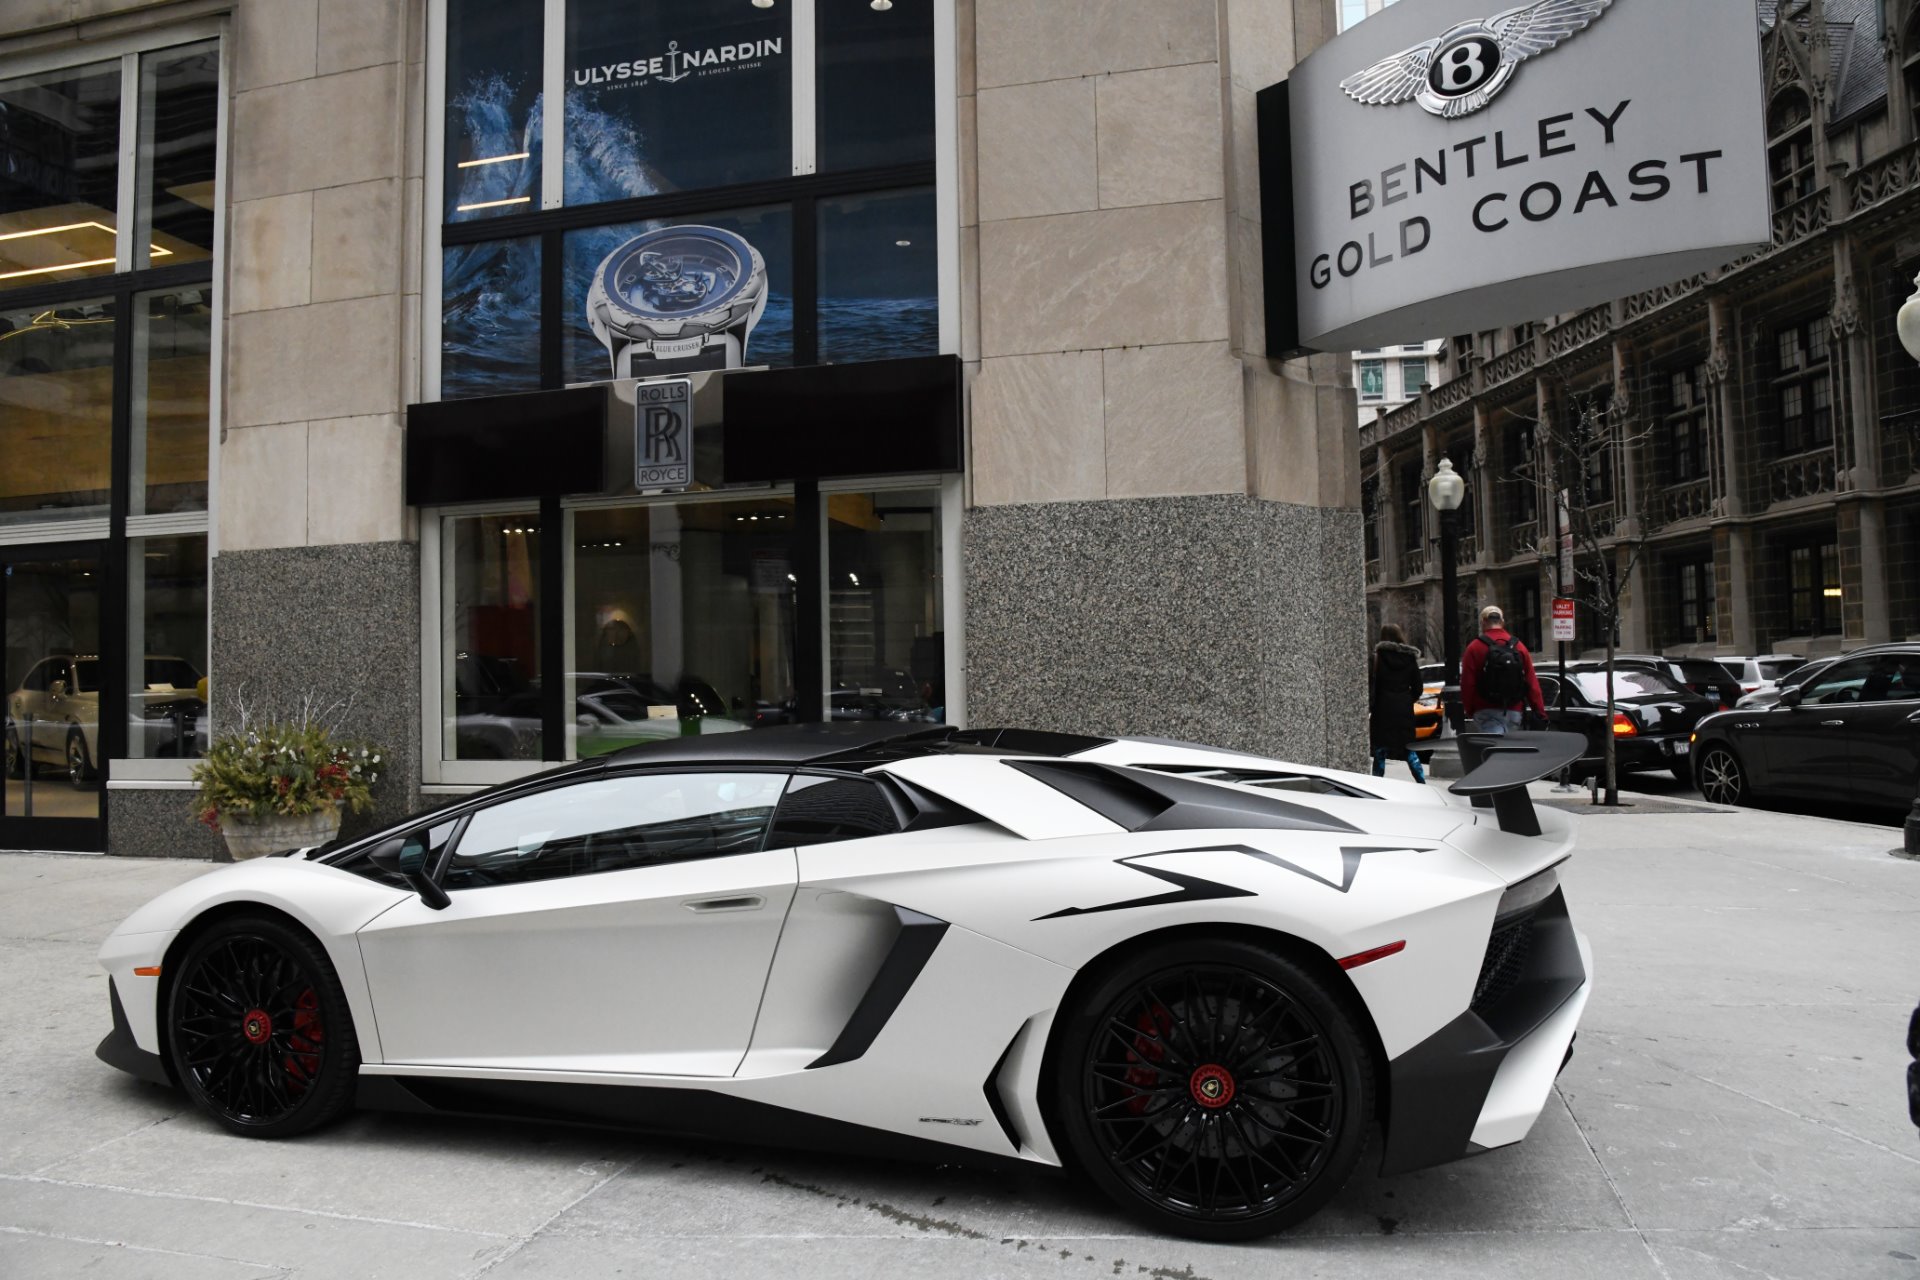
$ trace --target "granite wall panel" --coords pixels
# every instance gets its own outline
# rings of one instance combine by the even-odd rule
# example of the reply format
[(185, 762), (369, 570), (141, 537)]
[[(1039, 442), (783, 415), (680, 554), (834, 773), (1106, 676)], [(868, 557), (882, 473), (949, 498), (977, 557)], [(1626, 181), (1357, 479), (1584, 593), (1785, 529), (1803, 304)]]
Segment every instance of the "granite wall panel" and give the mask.
[(197, 821), (198, 805), (196, 792), (176, 789), (154, 790), (112, 789), (106, 793), (108, 820), (108, 854), (125, 857), (157, 857), (227, 861), (228, 857), (222, 838)]
[(231, 724), (235, 698), (243, 698), (254, 716), (271, 719), (295, 716), (309, 693), (319, 705), (348, 704), (337, 714), (340, 733), (380, 744), (388, 754), (372, 812), (360, 818), (349, 815), (342, 833), (369, 830), (376, 822), (397, 820), (419, 807), (420, 670), (418, 549), (414, 543), (388, 542), (221, 553), (213, 561), (212, 694), (216, 717)]
[(1366, 757), (1365, 619), (1360, 513), (1270, 502), (1238, 495), (979, 507), (967, 513), (964, 535), (967, 605), (968, 719), (974, 725), (1015, 724), (1065, 731), (1166, 737), (1209, 743), (1312, 763), (1362, 768)]

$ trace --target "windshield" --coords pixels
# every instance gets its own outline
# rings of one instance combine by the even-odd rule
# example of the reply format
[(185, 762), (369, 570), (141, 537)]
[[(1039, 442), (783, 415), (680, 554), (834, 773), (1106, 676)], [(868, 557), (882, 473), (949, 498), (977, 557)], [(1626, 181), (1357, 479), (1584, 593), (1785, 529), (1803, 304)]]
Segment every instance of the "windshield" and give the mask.
[[(1619, 698), (1641, 696), (1668, 696), (1684, 692), (1660, 675), (1644, 669), (1620, 668), (1614, 672), (1614, 697)], [(1607, 698), (1607, 677), (1604, 671), (1569, 672), (1569, 677), (1576, 682), (1583, 695), (1590, 701), (1603, 704)]]

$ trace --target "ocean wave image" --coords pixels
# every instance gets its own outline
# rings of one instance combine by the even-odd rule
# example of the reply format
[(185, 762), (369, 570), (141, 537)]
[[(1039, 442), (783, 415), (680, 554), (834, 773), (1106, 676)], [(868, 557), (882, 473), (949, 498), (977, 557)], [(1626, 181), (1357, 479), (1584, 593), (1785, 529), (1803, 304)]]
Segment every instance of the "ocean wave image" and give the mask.
[(448, 399), (539, 389), (539, 302), (540, 251), (537, 239), (521, 239), (447, 248), (443, 254), (441, 396)]
[(491, 215), (529, 211), (537, 202), (541, 155), (542, 98), (536, 95), (525, 119), (514, 118), (517, 87), (504, 75), (496, 73), (475, 79), (466, 91), (450, 99), (448, 108), (456, 137), (465, 136), (475, 158), (524, 154), (524, 158), (460, 168), (449, 154), (444, 213), (447, 221), (462, 221)]
[(844, 299), (822, 297), (818, 303), (819, 360), (836, 364), (935, 354), (939, 352), (939, 315), (937, 298), (925, 297), (893, 299), (866, 298)]

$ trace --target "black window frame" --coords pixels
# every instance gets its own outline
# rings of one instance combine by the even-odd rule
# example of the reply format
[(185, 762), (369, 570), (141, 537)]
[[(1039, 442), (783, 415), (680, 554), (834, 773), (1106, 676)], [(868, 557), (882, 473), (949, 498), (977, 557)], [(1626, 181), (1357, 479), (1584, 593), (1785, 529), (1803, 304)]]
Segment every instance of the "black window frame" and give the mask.
[[(1678, 485), (1707, 478), (1709, 462), (1708, 409), (1706, 370), (1704, 362), (1668, 368), (1661, 375), (1665, 392), (1663, 426), (1671, 472), (1667, 484)], [(1686, 390), (1684, 398), (1678, 392), (1683, 384)]]
[(1717, 640), (1717, 583), (1714, 557), (1710, 551), (1702, 555), (1676, 557), (1669, 562), (1668, 586), (1671, 606), (1670, 612), (1669, 643), (1678, 644), (1702, 643)]
[[(1779, 549), (1786, 569), (1787, 611), (1787, 634), (1812, 636), (1840, 634), (1843, 626), (1844, 586), (1840, 573), (1837, 534), (1824, 533), (1811, 537), (1804, 537), (1783, 543)], [(1795, 561), (1803, 556), (1807, 559), (1815, 580), (1803, 587), (1794, 583)], [(1841, 596), (1829, 597), (1827, 592), (1833, 589), (1841, 590)], [(1831, 579), (1825, 571), (1830, 561), (1832, 569)]]
[[(1826, 316), (1817, 314), (1774, 327), (1771, 347), (1774, 375), (1771, 381), (1773, 409), (1780, 433), (1779, 456), (1787, 457), (1833, 446), (1835, 435), (1831, 333)], [(1786, 354), (1787, 340), (1791, 338), (1794, 356), (1790, 364)], [(1797, 405), (1790, 414), (1789, 401)]]

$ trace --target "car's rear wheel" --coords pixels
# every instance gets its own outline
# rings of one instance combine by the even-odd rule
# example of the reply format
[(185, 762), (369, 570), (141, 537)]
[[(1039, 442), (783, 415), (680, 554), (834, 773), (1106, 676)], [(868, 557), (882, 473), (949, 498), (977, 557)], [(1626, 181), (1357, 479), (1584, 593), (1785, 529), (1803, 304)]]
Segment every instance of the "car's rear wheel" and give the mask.
[(350, 1109), (360, 1061), (351, 1017), (342, 988), (326, 955), (309, 936), (269, 916), (238, 916), (219, 921), (191, 943), (170, 985), (167, 1014), (168, 1046), (176, 1076), (199, 1107), (228, 1131), (248, 1136), (272, 1138), (291, 1136), (332, 1120)]
[(1209, 1240), (1244, 1240), (1277, 1231), (1311, 1216), (1346, 1183), (1358, 1161), (1374, 1108), (1372, 1064), (1353, 1001), (1276, 951), (1241, 941), (1176, 942), (1150, 949), (1107, 974), (1066, 1019), (1055, 1067), (1055, 1102), (1076, 1165), (1111, 1198), (1154, 1228)]
[(1708, 748), (1698, 759), (1696, 773), (1699, 789), (1704, 799), (1715, 804), (1740, 805), (1750, 801), (1750, 789), (1743, 765), (1729, 747), (1716, 744)]

